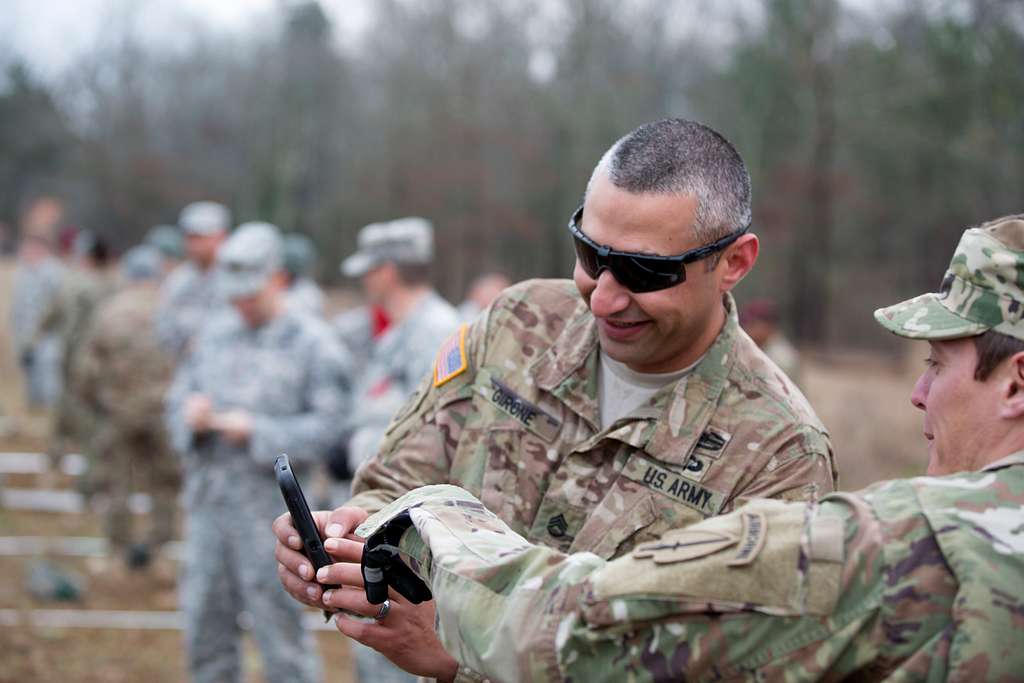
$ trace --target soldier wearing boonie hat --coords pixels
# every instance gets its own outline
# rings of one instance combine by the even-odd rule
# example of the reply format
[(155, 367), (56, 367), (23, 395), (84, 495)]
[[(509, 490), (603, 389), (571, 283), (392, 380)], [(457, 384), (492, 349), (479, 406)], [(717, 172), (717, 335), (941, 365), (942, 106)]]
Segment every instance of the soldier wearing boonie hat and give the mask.
[[(282, 505), (272, 465), (278, 455), (287, 451), (300, 477), (323, 459), (347, 413), (349, 370), (343, 351), (326, 323), (286, 306), (282, 236), (277, 227), (261, 221), (241, 224), (217, 252), (216, 285), (233, 308), (211, 318), (196, 337), (191, 355), (179, 367), (167, 399), (167, 424), (173, 445), (186, 462), (184, 508), (189, 518), (182, 589), (189, 671), (194, 682), (237, 680), (240, 672), (238, 616), (244, 610), (252, 615), (255, 640), (260, 644), (266, 680), (309, 682), (320, 680), (320, 666), (311, 634), (302, 627), (302, 608), (279, 589), (268, 590), (276, 575), (272, 537), (265, 532)], [(220, 590), (223, 585), (235, 586), (236, 590)]]

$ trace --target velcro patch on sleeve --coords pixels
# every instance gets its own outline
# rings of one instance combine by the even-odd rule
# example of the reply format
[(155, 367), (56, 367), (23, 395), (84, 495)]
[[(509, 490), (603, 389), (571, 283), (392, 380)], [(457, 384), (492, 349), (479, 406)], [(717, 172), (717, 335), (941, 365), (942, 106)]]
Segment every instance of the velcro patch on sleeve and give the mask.
[(465, 348), (465, 338), (468, 327), (466, 324), (462, 324), (456, 333), (452, 335), (442, 344), (435, 360), (434, 375), (434, 388), (439, 387), (466, 371), (468, 367), (468, 359)]
[(640, 545), (633, 552), (633, 557), (640, 559), (652, 559), (657, 564), (669, 564), (697, 559), (720, 551), (736, 544), (738, 539), (735, 535), (716, 531), (683, 529), (670, 531), (657, 541)]
[(835, 517), (825, 517), (818, 515), (810, 523), (810, 557), (814, 560), (836, 563), (843, 563), (845, 556), (845, 527), (842, 519)]

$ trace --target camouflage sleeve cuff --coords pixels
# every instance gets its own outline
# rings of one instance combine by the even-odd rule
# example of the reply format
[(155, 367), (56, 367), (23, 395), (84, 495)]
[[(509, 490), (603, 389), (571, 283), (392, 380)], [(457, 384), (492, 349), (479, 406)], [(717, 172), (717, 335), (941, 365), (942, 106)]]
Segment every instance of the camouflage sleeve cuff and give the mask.
[(491, 683), (490, 679), (478, 673), (467, 667), (460, 665), (458, 671), (453, 679), (453, 683)]
[(415, 526), (412, 526), (403, 533), (398, 545), (399, 552), (403, 561), (408, 566), (422, 579), (429, 585), (430, 576), (431, 553), (430, 548), (420, 535)]

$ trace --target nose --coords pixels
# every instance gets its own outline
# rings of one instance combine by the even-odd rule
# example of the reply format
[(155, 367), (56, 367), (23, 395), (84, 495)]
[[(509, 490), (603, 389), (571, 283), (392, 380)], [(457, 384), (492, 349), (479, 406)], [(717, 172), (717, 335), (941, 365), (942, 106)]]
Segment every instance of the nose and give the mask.
[(910, 398), (912, 405), (923, 411), (926, 410), (926, 401), (930, 388), (932, 373), (930, 369), (921, 374), (916, 383)]
[(610, 270), (603, 270), (597, 277), (595, 286), (590, 298), (590, 307), (593, 314), (597, 317), (608, 317), (626, 310), (629, 306), (631, 301), (629, 291), (618, 282)]

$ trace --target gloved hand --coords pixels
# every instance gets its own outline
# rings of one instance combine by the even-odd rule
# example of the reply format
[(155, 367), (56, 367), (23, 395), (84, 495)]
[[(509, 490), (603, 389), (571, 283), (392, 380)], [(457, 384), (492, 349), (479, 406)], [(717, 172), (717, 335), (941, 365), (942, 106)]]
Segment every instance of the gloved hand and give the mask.
[(388, 598), (388, 585), (411, 602), (416, 604), (432, 598), (431, 590), (400, 558), (398, 544), (404, 532), (413, 524), (407, 508), (388, 521), (368, 538), (363, 548), (361, 567), (367, 601), (373, 604), (381, 604)]
[(20, 363), (23, 368), (27, 368), (31, 367), (34, 363), (35, 354), (32, 348), (26, 348), (21, 352), (20, 357)]

